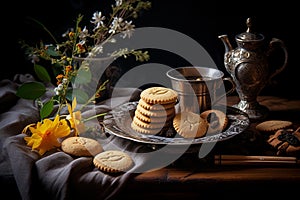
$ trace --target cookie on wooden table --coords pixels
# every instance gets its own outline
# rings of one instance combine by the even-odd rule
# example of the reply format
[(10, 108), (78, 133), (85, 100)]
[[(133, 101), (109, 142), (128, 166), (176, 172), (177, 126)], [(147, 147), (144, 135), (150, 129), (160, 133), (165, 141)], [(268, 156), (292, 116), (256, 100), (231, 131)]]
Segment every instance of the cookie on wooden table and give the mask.
[(69, 137), (63, 140), (61, 144), (61, 149), (66, 153), (75, 156), (93, 156), (103, 151), (102, 145), (96, 140), (89, 138), (77, 136), (72, 136), (74, 137)]
[(290, 127), (293, 123), (291, 121), (279, 120), (269, 120), (262, 122), (256, 125), (256, 129), (259, 131), (265, 132), (269, 132), (276, 131), (280, 129), (284, 129)]
[(118, 150), (106, 150), (108, 151), (104, 151), (98, 154), (93, 158), (93, 162), (96, 167), (102, 171), (110, 173), (115, 173), (127, 171), (129, 169), (134, 165), (133, 159), (125, 152)]
[(200, 115), (189, 111), (182, 111), (184, 112), (177, 113), (174, 118), (173, 121), (173, 126), (176, 132), (180, 135), (185, 138), (198, 138), (203, 136), (207, 133), (208, 125), (207, 121), (200, 117)]

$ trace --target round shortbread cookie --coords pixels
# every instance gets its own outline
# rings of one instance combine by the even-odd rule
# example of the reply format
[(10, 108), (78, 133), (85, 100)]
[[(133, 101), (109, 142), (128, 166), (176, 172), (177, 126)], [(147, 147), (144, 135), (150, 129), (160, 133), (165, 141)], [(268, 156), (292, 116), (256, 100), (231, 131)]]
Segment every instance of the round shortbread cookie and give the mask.
[(139, 104), (138, 103), (136, 110), (137, 110), (142, 114), (146, 116), (153, 117), (163, 117), (171, 115), (175, 113), (175, 107), (172, 107), (168, 109), (164, 110), (152, 110), (154, 111), (148, 110), (144, 108)]
[(134, 122), (132, 120), (131, 124), (131, 128), (135, 131), (143, 134), (155, 135), (161, 132), (163, 130), (160, 128), (156, 129), (144, 128), (139, 126)]
[(173, 126), (176, 132), (180, 135), (185, 138), (197, 138), (201, 137), (205, 135), (207, 131), (208, 125), (207, 121), (202, 118), (198, 114), (188, 111), (182, 111), (184, 112), (177, 113), (174, 118), (173, 121)]
[(141, 120), (135, 116), (134, 118), (133, 116), (133, 124), (134, 122), (137, 126), (148, 129), (161, 129), (170, 124), (170, 122), (156, 123), (147, 123)]
[(61, 144), (61, 149), (66, 153), (75, 156), (93, 156), (103, 151), (102, 145), (97, 141), (93, 139), (89, 138), (73, 136), (74, 137), (69, 137), (63, 140)]
[(201, 117), (207, 121), (209, 126), (208, 127), (207, 134), (216, 133), (223, 131), (227, 126), (229, 121), (227, 116), (224, 112), (220, 110), (213, 109), (211, 110), (207, 110), (201, 113), (200, 116)]
[(155, 110), (153, 111), (160, 110), (164, 110), (169, 109), (174, 107), (176, 102), (172, 102), (167, 104), (153, 104), (145, 102), (143, 99), (140, 99), (138, 103), (139, 105), (147, 110), (151, 111)]
[(291, 121), (277, 120), (267, 120), (269, 121), (265, 121), (260, 123), (256, 125), (256, 129), (259, 131), (266, 132), (278, 131), (277, 130), (290, 127), (292, 124), (292, 122)]
[(139, 118), (140, 120), (145, 122), (148, 123), (164, 123), (168, 121), (172, 120), (175, 115), (175, 112), (170, 114), (171, 115), (159, 117), (149, 116), (144, 115), (137, 110), (135, 110), (135, 117)]
[(108, 151), (104, 151), (98, 154), (94, 157), (93, 162), (96, 167), (102, 171), (110, 173), (114, 173), (126, 171), (132, 167), (134, 163), (132, 159), (127, 153), (117, 150), (106, 150)]
[(146, 89), (141, 92), (140, 97), (142, 99), (146, 102), (152, 104), (166, 104), (174, 102), (177, 100), (178, 96), (177, 92), (169, 88), (163, 87), (151, 87)]

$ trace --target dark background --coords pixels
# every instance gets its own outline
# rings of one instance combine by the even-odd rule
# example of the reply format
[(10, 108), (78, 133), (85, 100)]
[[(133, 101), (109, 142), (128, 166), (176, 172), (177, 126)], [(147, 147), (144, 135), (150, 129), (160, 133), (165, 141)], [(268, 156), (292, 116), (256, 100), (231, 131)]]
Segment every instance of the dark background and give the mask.
[[(246, 27), (245, 22), (248, 17), (252, 17), (255, 21), (256, 30), (264, 35), (267, 41), (274, 37), (283, 40), (289, 52), (289, 56), (288, 65), (284, 71), (273, 78), (271, 82), (263, 89), (262, 94), (284, 96), (294, 98), (300, 98), (299, 85), (299, 68), (298, 55), (299, 41), (297, 29), (299, 22), (299, 18), (297, 8), (294, 4), (287, 1), (269, 4), (267, 3), (262, 6), (260, 2), (251, 1), (244, 5), (241, 2), (231, 3), (224, 1), (220, 3), (214, 0), (205, 2), (196, 0), (175, 1), (171, 0), (152, 0), (152, 7), (149, 11), (144, 11), (138, 19), (133, 23), (138, 27), (146, 27), (150, 26), (167, 28), (175, 30), (187, 35), (195, 40), (205, 48), (211, 56), (220, 70), (227, 74), (223, 62), (224, 50), (224, 46), (217, 35), (228, 34), (234, 48), (236, 45), (234, 38), (235, 35), (246, 31)], [(11, 1), (2, 7), (2, 52), (1, 79), (12, 79), (15, 73), (32, 73), (32, 64), (27, 59), (17, 42), (21, 39), (28, 41), (38, 41), (47, 38), (47, 34), (39, 27), (33, 24), (27, 17), (31, 17), (37, 19), (48, 27), (55, 36), (59, 37), (63, 33), (71, 26), (79, 13), (83, 14), (87, 20), (91, 19), (92, 15), (95, 11), (99, 11), (106, 12), (114, 1), (110, 0), (60, 0), (44, 1), (31, 0), (27, 1)], [(181, 60), (169, 59), (166, 55), (164, 62), (173, 67), (177, 67), (185, 64)], [(156, 59), (155, 56), (151, 59)]]

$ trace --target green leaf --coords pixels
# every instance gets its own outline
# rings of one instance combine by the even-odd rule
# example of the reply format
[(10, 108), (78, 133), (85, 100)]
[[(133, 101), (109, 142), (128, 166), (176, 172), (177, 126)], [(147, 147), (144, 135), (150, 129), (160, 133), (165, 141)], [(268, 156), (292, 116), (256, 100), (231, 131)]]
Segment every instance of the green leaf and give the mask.
[(62, 69), (63, 67), (58, 63), (53, 63), (52, 68), (53, 73), (55, 76), (59, 74), (62, 74), (63, 73)]
[(42, 83), (38, 82), (27, 82), (23, 84), (17, 89), (16, 95), (21, 98), (27, 99), (34, 100), (40, 97), (46, 92), (46, 88)]
[(89, 67), (85, 67), (81, 66), (77, 72), (76, 78), (75, 80), (77, 84), (85, 84), (90, 82), (92, 77), (91, 71), (90, 71)]
[(87, 93), (79, 89), (71, 89), (73, 90), (68, 90), (66, 96), (67, 99), (71, 102), (72, 102), (73, 98), (76, 97), (77, 103), (82, 104), (86, 103), (88, 101), (89, 97)]
[(40, 113), (41, 119), (43, 119), (49, 116), (52, 112), (54, 107), (54, 103), (52, 99), (50, 100), (44, 104), (42, 108), (40, 109)]
[(34, 70), (39, 79), (45, 82), (50, 82), (51, 80), (50, 76), (46, 69), (42, 66), (37, 64), (34, 65)]
[(54, 49), (57, 47), (53, 46), (48, 46), (48, 49), (46, 51), (47, 54), (51, 56), (60, 56), (56, 50)]

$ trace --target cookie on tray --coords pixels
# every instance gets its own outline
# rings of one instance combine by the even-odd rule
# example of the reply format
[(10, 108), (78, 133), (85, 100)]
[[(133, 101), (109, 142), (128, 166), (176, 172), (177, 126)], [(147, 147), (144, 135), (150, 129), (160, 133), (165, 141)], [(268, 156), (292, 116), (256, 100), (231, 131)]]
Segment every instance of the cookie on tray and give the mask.
[(96, 167), (102, 171), (109, 173), (113, 173), (124, 172), (130, 169), (134, 164), (133, 159), (125, 152), (118, 150), (106, 150), (108, 151), (104, 151), (98, 154), (93, 158), (93, 162)]
[(151, 87), (142, 91), (140, 95), (140, 99), (137, 105), (131, 124), (131, 128), (135, 131), (144, 134), (150, 134), (154, 135), (158, 134), (160, 135), (171, 126), (173, 118), (175, 115), (176, 110), (175, 109), (175, 104), (177, 100), (178, 95), (175, 91), (169, 88), (161, 87)]
[(146, 126), (148, 127), (138, 125), (135, 121), (132, 121), (131, 126), (131, 128), (135, 131), (143, 134), (154, 135), (161, 133), (162, 129), (163, 128), (154, 128), (149, 125), (150, 126)]
[(61, 148), (64, 152), (73, 156), (93, 156), (103, 151), (102, 145), (96, 140), (91, 138), (82, 137), (76, 136), (72, 136), (74, 137), (69, 137), (63, 140), (61, 144)]
[(269, 120), (262, 122), (256, 125), (256, 129), (259, 131), (265, 132), (269, 132), (276, 131), (280, 129), (284, 129), (290, 127), (293, 123), (291, 121), (279, 120)]
[(146, 116), (153, 117), (164, 117), (172, 115), (175, 113), (175, 108), (174, 106), (170, 108), (163, 110), (148, 110), (144, 108), (138, 104), (136, 110), (140, 112), (142, 114)]
[(182, 111), (184, 112), (177, 113), (174, 118), (173, 121), (173, 126), (176, 132), (180, 135), (185, 138), (198, 138), (203, 136), (207, 133), (208, 125), (207, 121), (200, 117), (200, 115), (189, 111)]
[(218, 133), (223, 131), (227, 126), (229, 121), (227, 116), (223, 111), (215, 109), (210, 109), (212, 110), (208, 110), (204, 111), (199, 115), (208, 122), (208, 127), (207, 134)]
[(157, 123), (148, 123), (141, 120), (137, 117), (134, 117), (133, 120), (133, 124), (134, 122), (137, 126), (148, 129), (160, 129), (164, 128), (164, 127), (169, 125), (170, 122), (165, 120)]
[(178, 96), (177, 92), (172, 89), (165, 87), (151, 87), (146, 89), (141, 92), (140, 97), (144, 101), (150, 104), (167, 104), (176, 102)]
[(147, 110), (153, 110), (151, 111), (162, 110), (166, 110), (174, 107), (176, 102), (176, 101), (166, 104), (158, 104), (148, 103), (146, 102), (142, 99), (140, 99), (138, 103), (140, 106)]
[(166, 123), (166, 122), (171, 120), (175, 115), (175, 113), (171, 113), (170, 115), (164, 116), (156, 116), (158, 117), (152, 116), (147, 116), (141, 113), (137, 110), (135, 110), (135, 115), (133, 116), (147, 123)]

